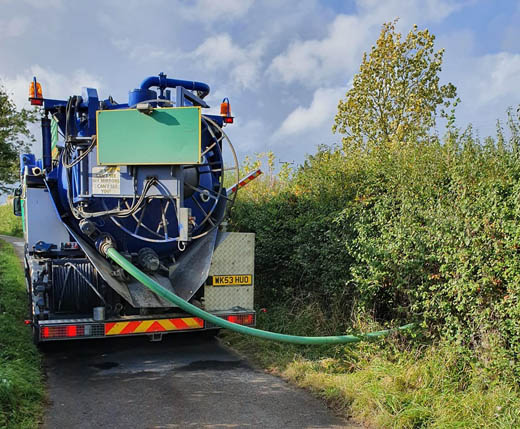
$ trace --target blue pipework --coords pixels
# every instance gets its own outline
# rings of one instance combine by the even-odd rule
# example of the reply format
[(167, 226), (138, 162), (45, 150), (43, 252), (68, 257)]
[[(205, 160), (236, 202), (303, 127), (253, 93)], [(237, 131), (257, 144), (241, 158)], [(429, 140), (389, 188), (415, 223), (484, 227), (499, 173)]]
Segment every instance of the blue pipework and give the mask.
[[(198, 105), (204, 108), (209, 107), (202, 98), (206, 96), (210, 90), (209, 85), (201, 82), (173, 79), (167, 78), (165, 73), (161, 73), (157, 76), (151, 76), (144, 79), (139, 88), (129, 92), (129, 104), (117, 104), (111, 98), (101, 101), (95, 88), (83, 88), (81, 96), (70, 97), (68, 101), (43, 98), (44, 116), (41, 121), (42, 133), (42, 160), (35, 160), (33, 154), (29, 159), (25, 155), (21, 160), (21, 168), (28, 167), (30, 172), (35, 165), (42, 169), (48, 178), (56, 178), (61, 176), (60, 172), (53, 167), (52, 156), (51, 117), (58, 121), (58, 126), (63, 136), (70, 138), (79, 137), (90, 137), (96, 134), (96, 111), (101, 110), (114, 110), (134, 107), (139, 102), (154, 100), (151, 104), (155, 107), (160, 107), (156, 100), (161, 99), (169, 101), (163, 107), (172, 106), (171, 91), (167, 88), (175, 88), (176, 94), (175, 103), (176, 107)], [(88, 178), (89, 164), (94, 161), (90, 156), (81, 161), (82, 166), (72, 168), (73, 185), (72, 192), (74, 202), (86, 201), (89, 193)], [(222, 127), (224, 119), (219, 115), (205, 115)], [(195, 213), (199, 207), (189, 205)], [(209, 177), (206, 173), (201, 180), (206, 181)], [(158, 88), (159, 94), (150, 87)], [(197, 91), (199, 95), (195, 95), (192, 91)], [(209, 185), (204, 183), (204, 187)]]
[[(69, 135), (89, 137), (96, 134), (96, 111), (102, 109), (114, 110), (134, 107), (140, 102), (153, 100), (152, 106), (157, 107), (157, 100), (161, 99), (170, 102), (165, 105), (171, 105), (171, 92), (168, 88), (176, 88), (176, 105), (179, 107), (187, 105), (199, 105), (204, 108), (209, 107), (203, 99), (210, 93), (210, 87), (206, 83), (200, 82), (167, 78), (166, 74), (161, 73), (157, 76), (151, 76), (146, 78), (141, 82), (140, 87), (129, 92), (128, 104), (116, 104), (111, 98), (101, 101), (95, 88), (83, 88), (82, 97), (75, 97), (79, 102), (75, 105), (77, 112), (83, 113), (75, 117), (73, 123), (69, 123)], [(61, 133), (66, 134), (66, 108), (70, 101), (44, 98), (43, 106), (46, 113), (51, 113), (58, 122)], [(219, 115), (207, 115), (220, 126), (223, 126), (223, 118)], [(158, 88), (159, 92), (151, 89), (153, 87)], [(199, 95), (195, 95), (192, 91), (196, 91)]]
[(138, 103), (146, 101), (155, 100), (159, 99), (155, 91), (146, 89), (135, 89), (129, 92), (129, 97), (128, 106), (135, 107)]
[[(198, 91), (200, 98), (190, 93), (192, 98), (197, 98), (196, 102), (203, 107), (209, 107), (201, 100), (210, 93), (210, 86), (201, 82), (172, 79), (166, 77), (166, 74), (161, 73), (157, 76), (152, 76), (148, 77), (142, 81), (140, 87), (129, 92), (129, 97), (128, 106), (133, 107), (141, 102), (147, 102), (159, 100), (159, 99), (171, 101), (171, 92), (165, 88), (177, 88), (177, 99), (176, 97), (177, 107), (184, 104), (184, 100), (185, 91)], [(149, 89), (156, 86), (159, 90), (159, 95), (156, 91)]]
[(151, 87), (157, 87), (163, 90), (166, 88), (170, 88), (183, 87), (188, 90), (200, 92), (201, 94), (201, 99), (208, 95), (210, 91), (210, 87), (206, 84), (201, 82), (172, 79), (166, 77), (167, 74), (161, 73), (157, 76), (152, 76), (148, 77), (141, 82), (140, 89), (143, 90), (147, 90)]
[[(95, 88), (83, 88), (81, 95), (73, 96), (66, 100), (43, 99), (44, 115), (41, 122), (42, 130), (42, 160), (36, 160), (33, 154), (23, 155), (21, 159), (22, 170), (27, 167), (30, 175), (34, 166), (38, 166), (43, 170), (47, 180), (51, 180), (50, 185), (55, 191), (64, 213), (69, 212), (69, 204), (84, 204), (88, 211), (99, 212), (117, 207), (121, 198), (94, 197), (90, 185), (92, 168), (97, 165), (96, 154), (92, 152), (67, 170), (61, 161), (53, 164), (51, 126), (52, 120), (56, 120), (69, 150), (73, 151), (68, 160), (76, 159), (87, 147), (88, 138), (96, 135), (96, 112), (100, 110), (113, 110), (133, 108), (139, 102), (149, 102), (153, 107), (192, 106), (209, 107), (203, 98), (208, 95), (210, 88), (206, 83), (167, 78), (163, 72), (156, 76), (150, 76), (143, 80), (138, 88), (129, 92), (128, 104), (118, 104), (111, 97), (101, 101)], [(143, 244), (143, 232), (133, 234), (135, 222), (132, 217), (119, 219), (120, 226), (115, 225), (108, 217), (99, 217), (92, 220), (97, 227), (112, 235), (116, 241), (130, 251), (137, 251)], [(212, 150), (206, 151), (203, 157), (203, 165), (198, 167), (197, 187), (216, 191), (223, 166), (221, 149), (216, 147)], [(183, 197), (182, 206), (191, 209), (191, 216), (199, 223), (214, 206), (214, 199), (203, 200), (198, 191), (190, 195)], [(178, 222), (176, 210), (171, 203), (169, 210), (165, 211), (166, 220), (170, 237), (174, 240), (181, 225)], [(176, 242), (149, 242), (149, 246), (155, 249), (159, 255), (179, 252)], [(161, 215), (162, 200), (152, 198), (152, 203), (147, 205), (146, 217), (157, 218)], [(158, 166), (153, 168), (156, 176), (163, 181), (171, 180), (170, 166)], [(122, 183), (126, 183), (128, 174), (137, 177), (140, 173), (132, 168), (122, 167), (121, 172)], [(202, 152), (211, 144), (211, 137), (203, 124), (202, 131)], [(219, 126), (223, 127), (223, 118), (219, 115), (205, 115)], [(195, 226), (193, 236), (199, 233), (203, 230)], [(175, 90), (175, 100), (171, 99)]]
[(42, 137), (42, 160), (43, 168), (46, 172), (50, 172), (52, 167), (52, 149), (51, 126), (51, 121), (48, 117), (44, 117), (41, 119)]
[(89, 137), (96, 134), (96, 111), (99, 110), (99, 99), (98, 94), (96, 89), (90, 88), (83, 88), (82, 93), (82, 99), (81, 108), (87, 108), (87, 119), (83, 122), (83, 126), (80, 126), (78, 133), (81, 136), (85, 136)]

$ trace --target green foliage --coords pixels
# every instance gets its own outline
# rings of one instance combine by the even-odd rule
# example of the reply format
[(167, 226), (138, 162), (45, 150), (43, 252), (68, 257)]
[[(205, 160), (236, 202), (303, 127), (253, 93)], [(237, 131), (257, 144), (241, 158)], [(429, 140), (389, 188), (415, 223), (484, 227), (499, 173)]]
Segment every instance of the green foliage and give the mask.
[[(416, 338), (412, 341), (402, 333), (386, 339), (350, 345), (320, 346), (298, 346), (271, 342), (230, 332), (224, 332), (223, 340), (257, 364), (324, 398), (336, 412), (371, 427), (392, 428), (451, 428), (455, 427), (480, 428), (507, 428), (520, 426), (520, 397), (518, 387), (512, 380), (501, 380), (478, 364), (469, 351), (455, 347), (448, 340), (435, 344), (426, 344)], [(327, 325), (335, 324), (334, 318), (325, 317), (318, 305), (308, 304), (289, 310), (282, 305), (271, 308), (267, 313), (259, 312), (257, 322), (259, 328), (293, 334), (312, 334), (328, 332)], [(363, 324), (363, 319), (354, 317), (349, 332), (377, 330), (379, 326)]]
[(520, 397), (516, 388), (505, 383), (498, 383), (489, 378), (480, 370), (471, 366), (458, 352), (447, 346), (429, 348), (424, 352), (417, 351), (405, 353), (390, 349), (375, 355), (367, 355), (354, 361), (332, 358), (313, 360), (294, 360), (282, 374), (302, 387), (308, 388), (350, 414), (354, 419), (372, 427), (385, 428), (511, 428), (520, 426)]
[(408, 336), (345, 347), (312, 348), (268, 344), (259, 340), (226, 334), (225, 338), (234, 346), (256, 357), (258, 362), (317, 392), (360, 421), (380, 427), (519, 427), (520, 332), (520, 117), (510, 108), (506, 125), (497, 121), (497, 136), (480, 141), (470, 126), (463, 131), (455, 126), (454, 112), (440, 111), (447, 118), (447, 131), (443, 140), (432, 134), (438, 108), (449, 108), (456, 91), (454, 85), (439, 86), (442, 51), (433, 52), (433, 36), (414, 27), (403, 43), (392, 24), (384, 24), (380, 39), (364, 62), (345, 101), (340, 101), (335, 130), (346, 134), (342, 148), (322, 147), (294, 173), (284, 176), (269, 168), (269, 173), (241, 191), (231, 214), (231, 227), (256, 233), (255, 286), (258, 306), (268, 308), (268, 313), (259, 313), (258, 324), (261, 329), (304, 335), (325, 335), (373, 331), (383, 327), (415, 322), (423, 329)]
[(22, 323), (27, 313), (26, 301), (27, 303), (22, 267), (11, 246), (0, 240), (0, 428), (34, 428), (38, 426), (38, 421), (42, 411), (43, 391), (43, 383), (40, 368), (41, 363), (39, 354), (32, 342), (30, 329)]
[(22, 224), (21, 217), (14, 216), (13, 211), (13, 206), (10, 204), (6, 204), (4, 205), (0, 205), (0, 235), (6, 235), (22, 237), (23, 235)]
[(17, 110), (4, 88), (0, 87), (0, 193), (6, 192), (11, 188), (8, 186), (19, 181), (18, 164), (19, 166), (18, 157), (20, 153), (28, 148), (28, 145), (34, 141), (34, 139), (27, 126), (28, 124), (36, 121), (36, 115), (34, 111), (25, 109)]
[[(488, 139), (482, 144), (468, 127), (466, 131), (452, 130), (443, 144), (434, 140), (417, 143), (389, 143), (369, 151), (358, 149), (345, 153), (337, 149), (322, 149), (312, 157), (284, 184), (279, 177), (266, 177), (242, 191), (232, 213), (231, 225), (240, 230), (257, 233), (256, 276), (258, 305), (268, 307), (281, 302), (297, 308), (302, 303), (316, 303), (326, 317), (335, 321), (316, 333), (344, 332), (351, 324), (353, 314), (368, 315), (383, 324), (417, 322), (424, 327), (426, 335), (432, 339), (442, 338), (469, 352), (478, 363), (492, 372), (520, 380), (520, 288), (520, 164), (514, 147), (518, 134), (513, 126), (509, 132), (510, 139)], [(509, 123), (518, 124), (518, 116), (510, 113)]]
[[(450, 107), (450, 99), (456, 99), (456, 88), (453, 84), (440, 85), (439, 80), (444, 50), (434, 51), (434, 36), (427, 30), (418, 30), (416, 25), (408, 34), (405, 40), (401, 41), (401, 34), (395, 31), (396, 21), (384, 24), (375, 46), (373, 46), (369, 55), (365, 54), (358, 74), (354, 75), (353, 86), (346, 94), (345, 100), (340, 100), (333, 130), (345, 135), (343, 141), (345, 150), (355, 147), (372, 147), (391, 141), (416, 141), (429, 135), (436, 121), (438, 106)], [(450, 117), (443, 109), (444, 116)]]

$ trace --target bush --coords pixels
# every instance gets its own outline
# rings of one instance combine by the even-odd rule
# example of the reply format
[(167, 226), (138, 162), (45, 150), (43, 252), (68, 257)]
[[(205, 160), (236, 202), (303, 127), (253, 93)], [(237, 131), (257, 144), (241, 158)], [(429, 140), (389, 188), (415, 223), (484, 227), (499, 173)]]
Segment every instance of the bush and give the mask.
[[(241, 193), (232, 213), (232, 225), (237, 229), (257, 232), (256, 271), (257, 297), (259, 306), (270, 306), (282, 302), (298, 304), (316, 302), (329, 317), (334, 316), (338, 332), (349, 326), (353, 314), (365, 314), (383, 324), (415, 321), (421, 324), (430, 338), (443, 338), (468, 350), (485, 366), (520, 380), (520, 307), (518, 302), (520, 278), (520, 165), (516, 146), (518, 135), (512, 126), (511, 139), (506, 143), (502, 133), (481, 143), (469, 127), (465, 132), (452, 131), (442, 143), (437, 139), (415, 144), (390, 143), (369, 149), (353, 149), (347, 153), (335, 148), (322, 148), (290, 178), (266, 177)], [(517, 119), (510, 116), (511, 125), (518, 124)]]

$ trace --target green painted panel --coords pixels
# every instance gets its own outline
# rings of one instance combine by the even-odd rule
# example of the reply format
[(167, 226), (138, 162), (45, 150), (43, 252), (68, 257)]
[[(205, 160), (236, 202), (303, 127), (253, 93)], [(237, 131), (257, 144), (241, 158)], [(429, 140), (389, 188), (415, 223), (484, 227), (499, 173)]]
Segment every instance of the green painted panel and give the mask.
[(200, 107), (181, 107), (177, 108), (157, 108), (150, 114), (142, 113), (134, 109), (112, 110), (97, 111), (97, 147), (98, 165), (154, 165), (177, 164), (195, 164), (200, 163), (201, 150), (200, 145), (201, 123), (201, 112)]

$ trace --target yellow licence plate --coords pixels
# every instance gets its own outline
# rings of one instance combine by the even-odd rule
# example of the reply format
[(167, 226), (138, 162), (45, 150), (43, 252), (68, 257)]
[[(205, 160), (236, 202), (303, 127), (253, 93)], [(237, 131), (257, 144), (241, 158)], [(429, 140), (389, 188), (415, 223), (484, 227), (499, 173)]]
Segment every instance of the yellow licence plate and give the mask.
[(215, 275), (217, 276), (212, 276), (211, 285), (216, 286), (245, 286), (252, 285), (252, 275)]

